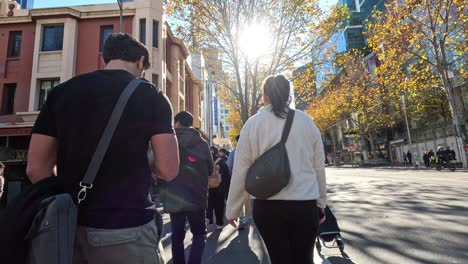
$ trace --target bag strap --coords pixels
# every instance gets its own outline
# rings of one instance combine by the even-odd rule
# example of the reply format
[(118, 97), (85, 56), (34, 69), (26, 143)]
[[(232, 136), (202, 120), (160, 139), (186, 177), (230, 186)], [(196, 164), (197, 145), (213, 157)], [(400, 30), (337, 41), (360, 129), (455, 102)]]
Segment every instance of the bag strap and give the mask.
[(87, 190), (93, 188), (93, 183), (110, 144), (112, 138), (121, 118), (123, 112), (126, 106), (128, 101), (133, 93), (140, 84), (145, 81), (141, 79), (137, 78), (129, 83), (123, 91), (120, 96), (115, 106), (98, 143), (96, 150), (88, 167), (85, 175), (79, 185), (83, 188), (79, 192), (77, 197), (78, 199), (78, 204), (82, 202), (86, 198), (86, 194)]
[(292, 124), (294, 117), (295, 112), (293, 109), (289, 109), (289, 111), (287, 115), (285, 126), (283, 130), (281, 141), (280, 143), (285, 144), (287, 140)]

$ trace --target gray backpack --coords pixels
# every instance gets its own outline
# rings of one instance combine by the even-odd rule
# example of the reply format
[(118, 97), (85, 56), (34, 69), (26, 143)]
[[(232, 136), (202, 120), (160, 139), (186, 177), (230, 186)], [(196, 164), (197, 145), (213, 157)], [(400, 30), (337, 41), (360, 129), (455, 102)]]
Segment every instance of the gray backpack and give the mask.
[(255, 198), (263, 200), (268, 198), (280, 192), (285, 187), (288, 185), (290, 178), (290, 168), (288, 156), (285, 145), (293, 122), (295, 111), (290, 109), (287, 116), (285, 126), (283, 130), (281, 141), (260, 156), (251, 166), (248, 171), (245, 182), (245, 187), (246, 191), (255, 197)]

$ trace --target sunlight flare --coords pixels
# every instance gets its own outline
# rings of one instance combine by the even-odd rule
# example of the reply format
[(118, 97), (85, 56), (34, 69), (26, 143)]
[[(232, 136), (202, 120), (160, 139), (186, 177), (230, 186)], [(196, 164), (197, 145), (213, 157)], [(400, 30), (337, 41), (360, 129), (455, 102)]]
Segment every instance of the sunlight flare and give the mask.
[(268, 53), (271, 46), (272, 38), (270, 30), (264, 23), (252, 23), (243, 30), (240, 36), (239, 41), (239, 45), (241, 52), (249, 58), (256, 59)]

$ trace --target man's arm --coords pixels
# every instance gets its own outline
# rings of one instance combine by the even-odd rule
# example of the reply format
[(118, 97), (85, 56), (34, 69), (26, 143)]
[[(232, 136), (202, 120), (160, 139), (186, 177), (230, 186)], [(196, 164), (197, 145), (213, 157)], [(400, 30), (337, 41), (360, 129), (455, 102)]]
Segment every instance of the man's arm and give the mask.
[(28, 155), (28, 162), (26, 172), (28, 176), (32, 183), (35, 183), (41, 180), (53, 176), (53, 169), (56, 164), (57, 158), (57, 145), (58, 147), (57, 139), (53, 137), (40, 134), (32, 134)]
[(174, 134), (158, 134), (151, 137), (151, 142), (154, 158), (154, 162), (152, 168), (154, 174), (166, 181), (170, 181), (174, 179), (178, 174), (179, 168), (179, 156), (177, 139)]

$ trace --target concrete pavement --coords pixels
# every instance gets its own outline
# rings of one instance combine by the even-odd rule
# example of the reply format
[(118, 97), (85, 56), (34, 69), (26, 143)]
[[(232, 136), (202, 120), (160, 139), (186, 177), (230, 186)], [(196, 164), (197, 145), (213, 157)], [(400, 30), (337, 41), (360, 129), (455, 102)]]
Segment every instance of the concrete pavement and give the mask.
[[(216, 230), (216, 226), (208, 226), (208, 232), (207, 243), (204, 252), (202, 263), (211, 264), (211, 263), (236, 264), (240, 263), (245, 264), (255, 263), (268, 264), (269, 260), (263, 243), (260, 238), (258, 233), (252, 225), (247, 229), (239, 231), (229, 225), (220, 230)], [(169, 215), (165, 214), (163, 218), (164, 222), (165, 235), (162, 240), (162, 242), (165, 252), (165, 257), (168, 264), (172, 264), (171, 241), (170, 235), (171, 231), (169, 219)], [(187, 231), (185, 240), (186, 252), (186, 258), (190, 250), (190, 245), (192, 237), (190, 231)]]

